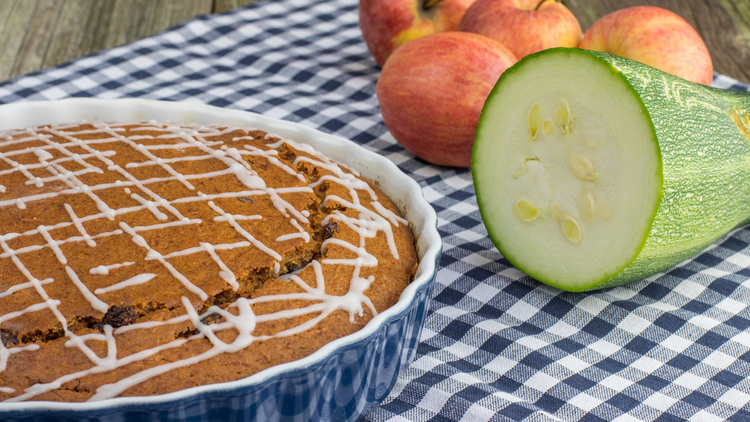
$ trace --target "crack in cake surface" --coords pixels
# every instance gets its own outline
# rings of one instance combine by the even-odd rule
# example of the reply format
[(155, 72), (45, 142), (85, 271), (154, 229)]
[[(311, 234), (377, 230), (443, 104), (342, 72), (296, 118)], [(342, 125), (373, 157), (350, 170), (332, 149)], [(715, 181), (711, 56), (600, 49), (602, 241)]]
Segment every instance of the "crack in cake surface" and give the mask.
[[(16, 274), (16, 284), (0, 286), (0, 400), (52, 399), (58, 386), (77, 381), (75, 390), (94, 400), (153, 388), (149, 380), (169, 371), (178, 378), (186, 366), (201, 367), (230, 353), (255, 353), (259, 343), (283, 344), (285, 337), (312, 337), (324, 319), (347, 321), (353, 328), (333, 323), (324, 326), (336, 337), (356, 330), (357, 321), (369, 319), (379, 311), (364, 291), (382, 290), (387, 299), (375, 299), (379, 310), (391, 305), (398, 294), (372, 282), (389, 277), (368, 249), (381, 248), (380, 260), (394, 259), (408, 284), (416, 266), (415, 251), (406, 251), (412, 261), (401, 262), (392, 231), (408, 230), (407, 222), (380, 203), (375, 190), (351, 169), (335, 163), (306, 146), (256, 131), (215, 127), (149, 124), (102, 124), (59, 126), (12, 132), (5, 142), (0, 141), (1, 205), (10, 216), (0, 223), (0, 271)], [(54, 349), (80, 350), (79, 363), (88, 369), (47, 379), (21, 390), (3, 385), (10, 362), (28, 362), (28, 356)], [(102, 253), (102, 264), (85, 266), (79, 258), (89, 248), (105, 247), (116, 239), (127, 239), (116, 252)], [(265, 349), (258, 349), (266, 360), (240, 374), (246, 375), (280, 362)], [(121, 340), (148, 330), (149, 337), (144, 348)], [(319, 345), (288, 352), (290, 360), (308, 354)], [(177, 351), (188, 347), (197, 350), (188, 358), (175, 358)], [(61, 265), (54, 268), (39, 267), (38, 263), (55, 260)], [(65, 295), (59, 286), (64, 279), (74, 293)], [(163, 233), (176, 230), (180, 232), (179, 243)], [(137, 371), (132, 367), (144, 361), (153, 366)], [(121, 273), (120, 282), (101, 281)], [(40, 210), (42, 202), (57, 213)], [(222, 232), (214, 228), (219, 225), (232, 228)], [(44, 328), (56, 334), (43, 338)], [(160, 296), (168, 285), (170, 294)], [(287, 309), (276, 305), (288, 301)]]

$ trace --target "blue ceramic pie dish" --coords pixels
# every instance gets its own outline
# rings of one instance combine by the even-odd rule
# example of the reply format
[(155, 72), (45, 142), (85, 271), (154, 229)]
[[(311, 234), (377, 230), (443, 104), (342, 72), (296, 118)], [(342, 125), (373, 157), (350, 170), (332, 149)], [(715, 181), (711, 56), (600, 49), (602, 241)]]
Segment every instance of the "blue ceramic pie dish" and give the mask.
[(241, 380), (192, 388), (160, 396), (116, 398), (82, 403), (32, 401), (17, 403), (0, 403), (0, 421), (234, 421), (354, 421), (385, 399), (394, 386), (400, 373), (410, 364), (416, 353), (442, 246), (436, 226), (437, 218), (433, 209), (423, 197), (420, 186), (387, 159), (354, 143), (301, 125), (246, 112), (193, 104), (162, 102), (138, 99), (107, 100), (89, 99), (70, 99), (57, 101), (16, 103), (0, 106), (0, 130), (67, 122), (145, 120), (233, 125), (260, 129), (298, 142), (307, 143), (328, 156), (355, 168), (365, 177), (377, 184), (402, 210), (416, 236), (420, 262), (415, 279), (404, 291), (394, 306), (378, 315), (358, 332), (331, 342), (306, 358), (273, 367)]

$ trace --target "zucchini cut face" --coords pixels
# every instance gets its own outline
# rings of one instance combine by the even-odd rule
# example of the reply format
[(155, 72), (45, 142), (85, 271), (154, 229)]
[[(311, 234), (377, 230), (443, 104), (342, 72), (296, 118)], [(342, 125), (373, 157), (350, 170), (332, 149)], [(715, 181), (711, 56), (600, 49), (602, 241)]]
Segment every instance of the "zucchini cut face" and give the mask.
[(529, 56), (505, 72), (487, 99), (478, 124), (472, 158), (472, 170), (479, 208), (491, 239), (505, 257), (520, 270), (542, 282), (569, 291), (589, 290), (617, 275), (636, 259), (648, 237), (662, 197), (662, 165), (659, 145), (651, 118), (641, 98), (623, 75), (607, 62), (580, 50), (564, 49), (544, 52), (544, 60), (537, 60), (538, 54)]

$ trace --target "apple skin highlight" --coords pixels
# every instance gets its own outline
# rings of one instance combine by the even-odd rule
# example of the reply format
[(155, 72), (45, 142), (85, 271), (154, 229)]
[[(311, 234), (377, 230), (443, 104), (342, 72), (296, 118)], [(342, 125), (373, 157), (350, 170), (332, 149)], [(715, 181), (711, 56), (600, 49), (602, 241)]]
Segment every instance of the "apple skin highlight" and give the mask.
[(359, 23), (367, 46), (378, 65), (382, 67), (392, 52), (400, 46), (413, 39), (440, 32), (457, 30), (460, 21), (467, 8), (476, 0), (360, 0), (359, 7)]
[(477, 122), (486, 98), (502, 73), (517, 61), (513, 53), (501, 44), (481, 35), (459, 32), (445, 32), (413, 40), (396, 50), (385, 64), (376, 88), (376, 92), (385, 125), (401, 145), (413, 154), (433, 164), (463, 167), (469, 166)]
[(596, 21), (586, 32), (578, 47), (584, 49), (608, 53), (637, 61), (695, 83), (709, 85), (712, 81), (713, 70), (711, 58), (704, 41), (691, 25), (680, 16), (665, 9), (649, 6), (637, 6), (613, 12)]
[(527, 55), (546, 49), (556, 47), (578, 47), (582, 33), (580, 25), (575, 16), (563, 5), (553, 0), (478, 0), (465, 13), (459, 25), (459, 30), (481, 34), (493, 39), (505, 45), (520, 59)]

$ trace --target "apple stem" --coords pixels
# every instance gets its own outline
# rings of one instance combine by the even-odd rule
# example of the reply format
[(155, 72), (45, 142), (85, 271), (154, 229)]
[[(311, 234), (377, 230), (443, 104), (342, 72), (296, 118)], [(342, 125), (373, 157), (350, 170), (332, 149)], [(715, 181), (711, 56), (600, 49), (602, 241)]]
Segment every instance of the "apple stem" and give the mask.
[(436, 6), (442, 2), (444, 0), (424, 0), (423, 4), (423, 8), (426, 10), (428, 10)]
[[(538, 4), (534, 10), (535, 11), (537, 11), (541, 5), (547, 1), (548, 0), (541, 0)], [(555, 1), (557, 0), (552, 0)]]

